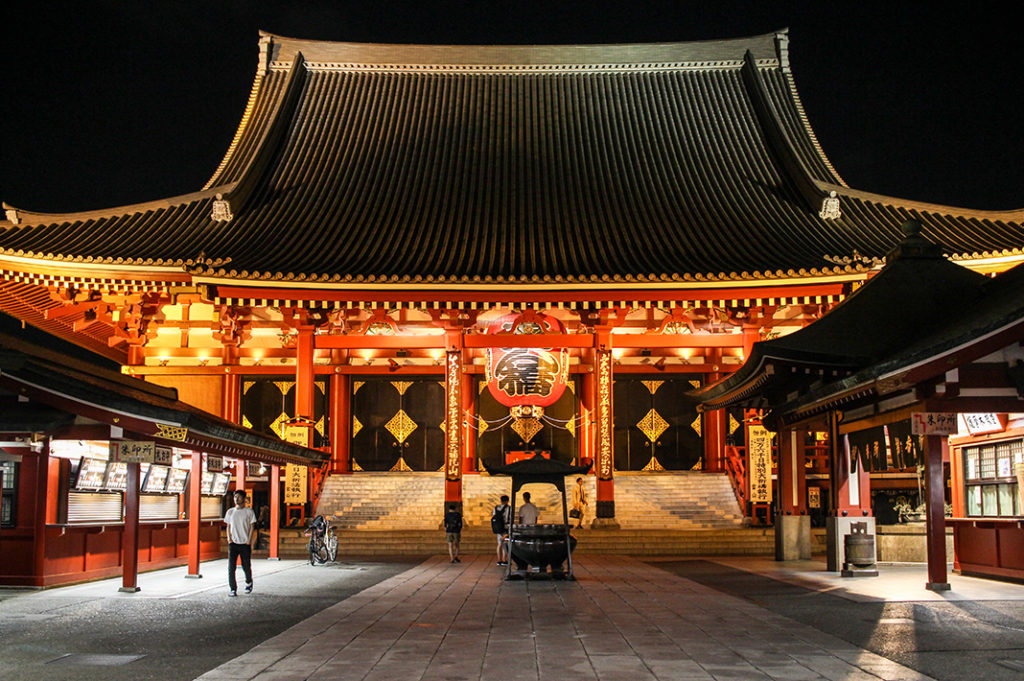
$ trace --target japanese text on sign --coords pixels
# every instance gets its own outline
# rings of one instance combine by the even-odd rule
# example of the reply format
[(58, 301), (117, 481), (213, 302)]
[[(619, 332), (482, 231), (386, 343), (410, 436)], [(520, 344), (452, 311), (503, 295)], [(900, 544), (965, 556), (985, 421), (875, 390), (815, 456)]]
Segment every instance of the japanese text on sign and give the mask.
[(948, 435), (957, 433), (957, 423), (956, 414), (952, 413), (924, 412), (916, 412), (911, 414), (912, 430), (912, 434), (917, 435)]
[(111, 441), (110, 447), (111, 460), (118, 462), (133, 463), (154, 463), (156, 452), (156, 447), (155, 442), (149, 441)]
[(303, 465), (287, 464), (285, 472), (285, 479), (284, 500), (286, 504), (302, 504), (306, 502), (307, 476), (307, 467)]
[(966, 413), (960, 415), (964, 422), (965, 427), (971, 435), (977, 435), (1005, 431), (1005, 422), (998, 414), (992, 413)]
[(750, 496), (748, 500), (752, 502), (770, 502), (772, 497), (772, 483), (771, 479), (772, 463), (772, 433), (762, 426), (755, 425), (749, 428), (747, 446), (748, 454), (748, 467), (750, 483)]
[(207, 455), (207, 470), (213, 472), (220, 472), (224, 470), (223, 458), (219, 456)]
[(282, 439), (293, 444), (301, 446), (309, 446), (311, 430), (308, 426), (299, 424), (287, 424), (282, 427)]

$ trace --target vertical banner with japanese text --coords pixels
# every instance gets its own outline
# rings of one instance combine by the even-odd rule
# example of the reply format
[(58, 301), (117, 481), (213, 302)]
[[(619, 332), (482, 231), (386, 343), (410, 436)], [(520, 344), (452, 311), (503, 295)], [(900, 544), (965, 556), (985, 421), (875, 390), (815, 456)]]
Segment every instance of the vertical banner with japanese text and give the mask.
[(462, 366), (461, 351), (452, 351), (447, 353), (447, 363), (445, 389), (446, 393), (445, 416), (445, 476), (447, 480), (459, 480), (461, 476), (462, 446), (462, 434), (463, 430), (461, 404), (462, 398)]
[(596, 452), (597, 456), (596, 467), (598, 478), (602, 480), (610, 480), (612, 476), (613, 462), (612, 419), (612, 361), (611, 354), (606, 351), (598, 351), (596, 364), (597, 378), (596, 430)]
[(750, 488), (748, 501), (758, 503), (770, 503), (772, 498), (772, 433), (760, 425), (751, 425), (747, 434), (748, 473)]
[(286, 504), (304, 504), (307, 500), (307, 467), (303, 465), (287, 464), (285, 471), (285, 487), (284, 500)]

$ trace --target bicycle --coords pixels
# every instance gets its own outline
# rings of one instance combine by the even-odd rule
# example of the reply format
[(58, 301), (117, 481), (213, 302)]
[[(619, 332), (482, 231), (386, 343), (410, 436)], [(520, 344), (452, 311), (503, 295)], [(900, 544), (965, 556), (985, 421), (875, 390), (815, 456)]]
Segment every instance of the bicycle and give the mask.
[(310, 537), (308, 548), (311, 565), (322, 564), (335, 561), (337, 557), (338, 541), (336, 530), (333, 526), (329, 526), (326, 520), (321, 514), (314, 518), (305, 534)]

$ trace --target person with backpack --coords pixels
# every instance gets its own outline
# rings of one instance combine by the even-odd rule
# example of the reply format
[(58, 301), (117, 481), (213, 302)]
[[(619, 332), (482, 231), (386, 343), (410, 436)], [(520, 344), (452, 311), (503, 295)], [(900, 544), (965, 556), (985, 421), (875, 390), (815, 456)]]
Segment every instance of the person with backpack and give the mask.
[(452, 503), (448, 505), (448, 510), (444, 516), (444, 526), (450, 559), (450, 563), (461, 563), (459, 556), (461, 532), (463, 523), (463, 519), (462, 515), (458, 510), (457, 504)]
[(494, 507), (491, 519), (491, 524), (492, 532), (496, 535), (497, 543), (496, 551), (497, 559), (497, 565), (503, 566), (508, 564), (508, 552), (506, 539), (511, 518), (511, 509), (509, 505), (509, 495), (501, 495), (500, 500), (500, 504)]

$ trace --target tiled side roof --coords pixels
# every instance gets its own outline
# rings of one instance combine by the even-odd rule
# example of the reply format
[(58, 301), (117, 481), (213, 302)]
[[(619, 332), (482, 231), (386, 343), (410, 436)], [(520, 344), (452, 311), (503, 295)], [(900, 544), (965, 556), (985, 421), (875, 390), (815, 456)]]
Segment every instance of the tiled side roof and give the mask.
[[(1017, 251), (1024, 245), (1020, 212), (992, 213), (945, 208), (868, 195), (847, 188), (819, 148), (800, 105), (788, 68), (784, 33), (741, 40), (636, 46), (472, 47), (357, 45), (264, 37), (265, 52), (244, 120), (220, 168), (205, 190), (184, 202), (152, 209), (65, 217), (22, 214), (18, 225), (0, 223), (0, 252), (35, 257), (187, 266), (193, 273), (244, 279), (355, 282), (562, 282), (720, 280), (841, 272), (853, 253), (879, 259), (899, 236), (899, 224), (914, 214), (924, 223), (924, 235), (956, 254)], [(819, 201), (832, 189), (840, 195), (842, 218), (821, 219)], [(210, 217), (216, 192), (230, 201), (231, 221), (215, 221)]]

